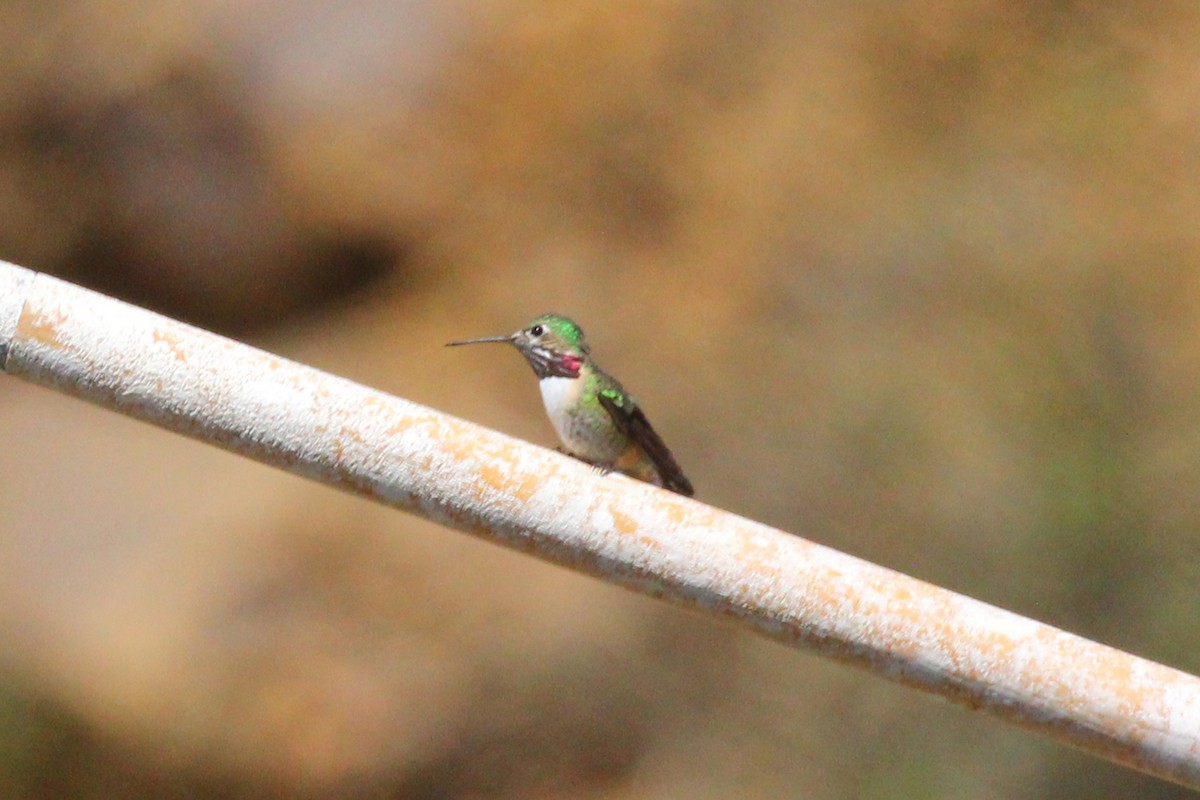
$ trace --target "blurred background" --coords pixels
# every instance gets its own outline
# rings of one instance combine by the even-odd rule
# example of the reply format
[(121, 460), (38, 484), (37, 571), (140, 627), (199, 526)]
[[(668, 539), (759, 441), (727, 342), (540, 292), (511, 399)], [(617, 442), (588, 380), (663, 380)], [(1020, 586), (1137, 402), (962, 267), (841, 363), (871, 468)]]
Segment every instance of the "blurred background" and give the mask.
[[(599, 361), (633, 390), (707, 502), (1190, 672), (1200, 672), (1200, 392), (1200, 9), (1193, 3), (894, 2), (890, 3), (324, 0), (147, 2), (7, 0), (0, 8), (0, 258), (64, 277), (546, 446), (556, 444), (528, 368), (512, 351), (442, 349), (448, 339), (508, 333), (541, 311), (567, 312), (584, 326)], [(0, 380), (0, 796), (18, 798), (344, 797), (349, 798), (937, 798), (1184, 797), (1184, 791), (1084, 756), (973, 712), (11, 380)]]

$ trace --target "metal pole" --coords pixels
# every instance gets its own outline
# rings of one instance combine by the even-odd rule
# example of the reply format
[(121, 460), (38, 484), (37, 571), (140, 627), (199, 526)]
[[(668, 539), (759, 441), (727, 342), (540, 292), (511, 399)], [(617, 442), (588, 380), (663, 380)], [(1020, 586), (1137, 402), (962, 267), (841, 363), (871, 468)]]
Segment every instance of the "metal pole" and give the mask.
[(1200, 789), (1200, 679), (1071, 634), (620, 475), (602, 476), (575, 460), (11, 264), (0, 262), (0, 370), (333, 486), (347, 490), (614, 583), (722, 617), (789, 645), (807, 648), (990, 714), (1118, 763)]

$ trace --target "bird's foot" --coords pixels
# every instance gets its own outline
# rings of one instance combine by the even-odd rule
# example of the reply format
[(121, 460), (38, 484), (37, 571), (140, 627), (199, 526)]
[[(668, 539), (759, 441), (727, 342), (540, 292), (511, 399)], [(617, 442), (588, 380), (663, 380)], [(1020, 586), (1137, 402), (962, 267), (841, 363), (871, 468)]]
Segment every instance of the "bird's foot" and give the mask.
[(571, 457), (591, 466), (594, 471), (601, 475), (608, 475), (614, 471), (614, 467), (609, 464), (594, 461), (578, 454), (570, 451), (560, 446), (556, 446), (555, 450), (560, 453)]

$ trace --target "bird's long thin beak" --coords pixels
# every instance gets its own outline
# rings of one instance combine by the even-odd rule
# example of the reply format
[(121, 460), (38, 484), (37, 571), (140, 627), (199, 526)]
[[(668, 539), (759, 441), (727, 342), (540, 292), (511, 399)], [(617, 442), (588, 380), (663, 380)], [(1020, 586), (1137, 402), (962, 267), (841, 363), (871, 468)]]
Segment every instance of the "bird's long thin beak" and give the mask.
[(505, 336), (487, 337), (469, 340), (454, 341), (447, 343), (446, 346), (458, 346), (479, 343), (511, 343), (513, 337), (512, 336)]

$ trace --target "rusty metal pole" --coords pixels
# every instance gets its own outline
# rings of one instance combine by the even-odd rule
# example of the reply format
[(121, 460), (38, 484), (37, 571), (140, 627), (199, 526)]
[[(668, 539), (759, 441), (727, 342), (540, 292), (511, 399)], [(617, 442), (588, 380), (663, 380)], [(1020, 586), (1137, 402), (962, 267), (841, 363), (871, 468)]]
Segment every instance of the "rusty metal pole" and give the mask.
[(601, 476), (575, 460), (11, 264), (0, 262), (0, 370), (333, 486), (347, 490), (614, 583), (727, 619), (789, 645), (805, 647), (899, 682), (931, 692), (1129, 767), (1200, 789), (1200, 679), (920, 581), (732, 514), (617, 475)]

